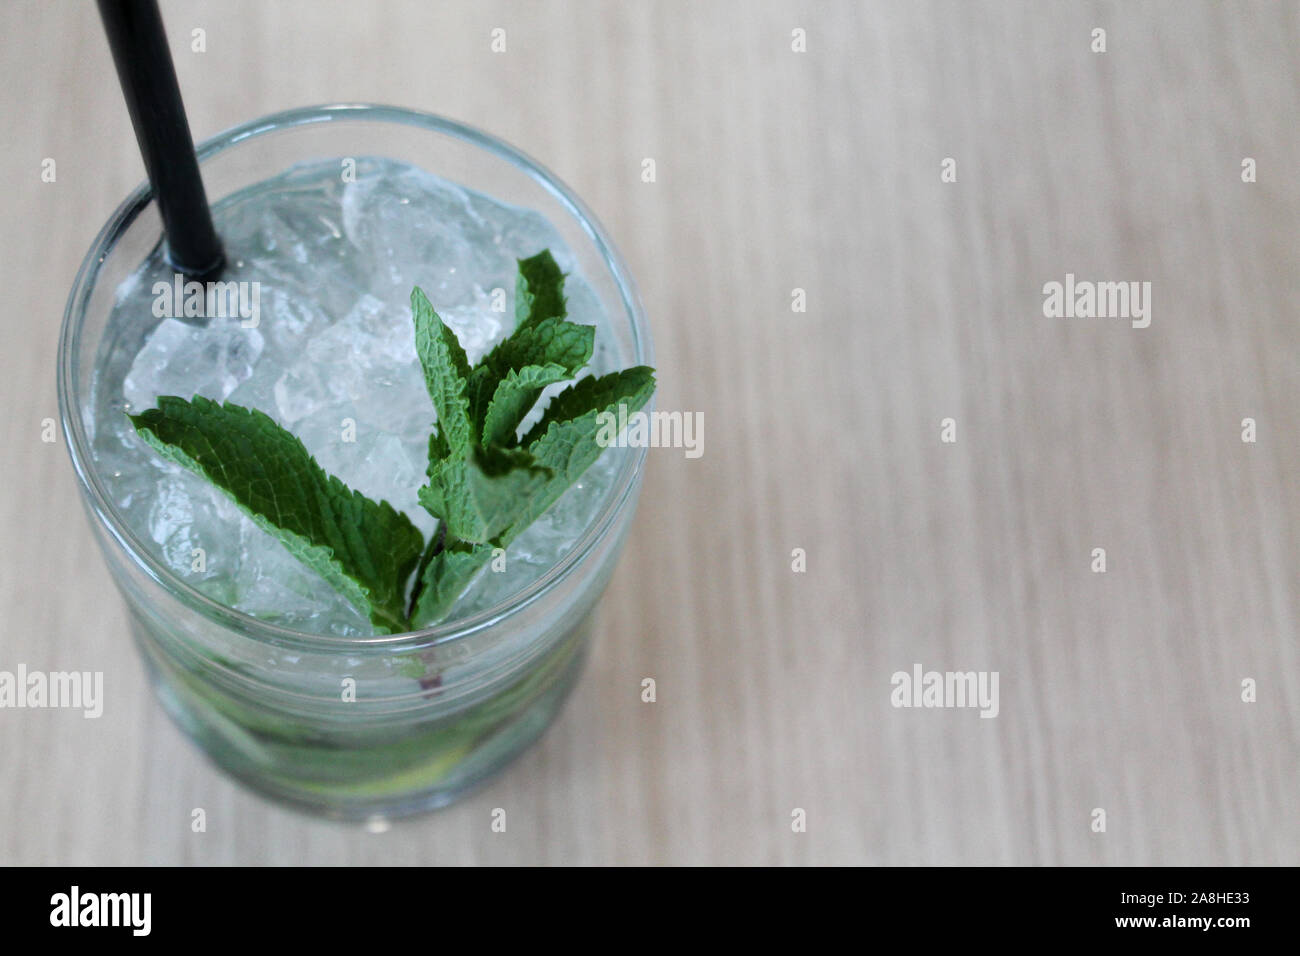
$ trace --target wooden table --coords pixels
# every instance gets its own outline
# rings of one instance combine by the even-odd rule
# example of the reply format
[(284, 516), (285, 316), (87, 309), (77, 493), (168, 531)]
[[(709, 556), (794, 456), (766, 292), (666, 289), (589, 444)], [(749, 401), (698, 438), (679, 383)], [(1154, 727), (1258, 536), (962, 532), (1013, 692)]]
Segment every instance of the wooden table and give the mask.
[[(196, 139), (279, 108), (329, 101), (395, 102), (484, 126), (542, 160), (589, 201), (627, 256), (651, 315), (662, 382), (658, 407), (704, 413), (704, 456), (653, 450), (636, 528), (602, 608), (602, 633), (580, 688), (544, 741), (485, 789), (451, 809), (376, 833), (304, 818), (261, 801), (214, 771), (150, 699), (118, 599), (83, 518), (65, 448), (40, 441), (43, 419), (55, 417), (56, 333), (69, 284), (96, 230), (143, 173), (93, 5), (10, 2), (0, 7), (5, 342), (0, 391), (3, 467), (0, 668), (103, 670), (108, 701), (98, 722), (67, 711), (0, 710), (0, 863), (812, 863), (1259, 864), (1300, 862), (1299, 493), (1297, 294), (1300, 6), (1293, 2), (1112, 5), (1021, 3), (164, 3), (164, 11)], [(940, 671), (998, 671), (1000, 712), (892, 707), (891, 675), (917, 665)], [(1150, 327), (1121, 318), (1046, 318), (1043, 286), (1081, 280), (1151, 282)], [(508, 810), (507, 833), (491, 832), (492, 809)], [(658, 702), (641, 702), (642, 678), (657, 680)], [(191, 810), (202, 807), (208, 831), (191, 832)], [(41, 181), (43, 159), (56, 159), (56, 182)], [(496, 27), (506, 30), (506, 52), (489, 49)], [(1242, 442), (1242, 419), (1256, 422), (1257, 441)]]

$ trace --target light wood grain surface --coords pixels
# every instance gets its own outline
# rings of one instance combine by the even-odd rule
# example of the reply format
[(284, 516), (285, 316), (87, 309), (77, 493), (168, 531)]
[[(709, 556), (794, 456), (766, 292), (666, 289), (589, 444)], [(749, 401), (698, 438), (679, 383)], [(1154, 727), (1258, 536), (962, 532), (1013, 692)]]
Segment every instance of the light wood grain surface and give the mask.
[[(847, 863), (1300, 864), (1300, 730), (1297, 265), (1300, 7), (1295, 3), (538, 3), (164, 2), (164, 11), (196, 139), (273, 110), (328, 101), (384, 101), (445, 114), (488, 129), (542, 160), (587, 199), (626, 255), (650, 313), (662, 383), (658, 406), (705, 414), (704, 457), (654, 450), (631, 542), (602, 606), (600, 638), (579, 689), (542, 742), (488, 787), (452, 808), (376, 834), (302, 817), (259, 800), (212, 769), (150, 698), (117, 595), (93, 545), (63, 443), (41, 443), (41, 420), (57, 416), (53, 364), (63, 300), (93, 234), (143, 173), (93, 5), (9, 2), (0, 7), (4, 352), (0, 668), (103, 670), (108, 703), (98, 722), (68, 711), (0, 710), (0, 862), (94, 864)], [(892, 708), (890, 675), (918, 663), (936, 670), (997, 670), (1001, 713)], [(1043, 317), (1042, 285), (1065, 277), (1152, 282), (1152, 323)], [(657, 679), (658, 702), (640, 701), (641, 678)], [(490, 52), (492, 28), (506, 29), (507, 52)], [(207, 833), (190, 832), (193, 808), (206, 809)], [(507, 833), (489, 829), (495, 807), (508, 810)], [(40, 181), (43, 158), (57, 159), (57, 182)], [(192, 29), (206, 30), (207, 53), (190, 52)], [(1107, 52), (1091, 52), (1093, 28), (1107, 30)], [(1257, 161), (1257, 183), (1242, 182), (1242, 158)], [(942, 419), (955, 420), (957, 442), (940, 442)], [(645, 157), (656, 159), (657, 182), (640, 181)], [(791, 51), (793, 29), (807, 30), (807, 52)], [(1258, 441), (1240, 440), (1245, 417), (1257, 421)], [(957, 182), (940, 182), (946, 157), (956, 159)], [(807, 572), (792, 572), (792, 549), (806, 550)], [(1258, 701), (1242, 702), (1243, 679), (1257, 681)], [(791, 311), (793, 289), (806, 290), (807, 312)], [(1092, 832), (1093, 809), (1106, 810), (1106, 833)], [(1097, 548), (1106, 548), (1107, 573), (1090, 570)], [(806, 810), (807, 832), (792, 831), (793, 809)]]

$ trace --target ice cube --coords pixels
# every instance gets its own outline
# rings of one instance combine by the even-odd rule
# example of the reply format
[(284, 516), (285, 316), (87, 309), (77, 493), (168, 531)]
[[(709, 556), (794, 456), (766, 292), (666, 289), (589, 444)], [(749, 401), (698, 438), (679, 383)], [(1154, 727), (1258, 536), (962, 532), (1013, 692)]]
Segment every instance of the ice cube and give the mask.
[(244, 520), (240, 511), (228, 498), (205, 480), (172, 463), (158, 459), (154, 489), (148, 498), (148, 533), (158, 545), (160, 556), (181, 578), (209, 593), (229, 579), (238, 561), (238, 551), (230, 547), (231, 529)]
[(400, 316), (377, 297), (365, 293), (343, 317), (320, 333), (309, 338), (274, 386), (276, 409), (283, 424), (290, 424), (342, 401), (355, 402), (395, 381), (411, 381), (417, 375), (413, 328), (409, 318)]
[(414, 512), (419, 506), (416, 489), (423, 483), (425, 463), (413, 461), (406, 447), (398, 436), (384, 432), (375, 432), (363, 436), (355, 443), (344, 445), (339, 457), (338, 470), (348, 475), (348, 484), (375, 500), (385, 500), (399, 510)]
[(371, 264), (370, 274), (387, 287), (375, 293), (391, 300), (393, 292), (408, 296), (412, 285), (419, 285), (440, 312), (470, 304), (480, 291), (503, 285), (512, 290), (514, 261), (497, 247), (500, 233), (497, 224), (481, 216), (463, 188), (412, 167), (374, 171), (359, 165), (357, 181), (345, 185), (342, 200), (342, 229), (363, 259)]
[(372, 627), (367, 619), (319, 575), (293, 556), (278, 540), (245, 518), (236, 541), (242, 556), (234, 575), (233, 604), (238, 609), (272, 623), (346, 636), (372, 633)]
[(467, 303), (444, 307), (434, 306), (440, 318), (455, 334), (465, 352), (470, 365), (476, 364), (504, 335), (504, 321), (508, 313), (493, 308), (492, 292), (476, 289)]
[(187, 399), (196, 394), (219, 401), (225, 400), (241, 383), (250, 377), (263, 349), (264, 338), (256, 328), (244, 328), (239, 319), (210, 319), (205, 326), (197, 326), (171, 318), (161, 321), (135, 359), (123, 385), (123, 392), (132, 412), (138, 412), (155, 406), (158, 396), (177, 395)]

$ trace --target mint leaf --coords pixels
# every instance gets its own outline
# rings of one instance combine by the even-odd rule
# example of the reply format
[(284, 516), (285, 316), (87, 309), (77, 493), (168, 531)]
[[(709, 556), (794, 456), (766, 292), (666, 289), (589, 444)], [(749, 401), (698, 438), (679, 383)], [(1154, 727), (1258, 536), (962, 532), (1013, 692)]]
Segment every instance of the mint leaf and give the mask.
[(590, 361), (594, 346), (594, 327), (573, 323), (559, 317), (551, 317), (518, 328), (507, 338), (494, 347), (470, 373), (468, 388), (471, 418), (482, 428), (489, 406), (499, 386), (511, 370), (519, 370), (529, 366), (556, 365), (565, 370), (564, 379), (575, 375)]
[(411, 620), (424, 626), (441, 618), (461, 595), (472, 579), (492, 557), (492, 546), (462, 542), (455, 542), (442, 550), (424, 569), (417, 584), (418, 591)]
[(423, 370), (427, 388), (437, 413), (437, 431), (442, 443), (441, 450), (458, 455), (468, 453), (474, 442), (474, 433), (466, 392), (470, 369), (466, 356), (455, 335), (440, 319), (422, 290), (417, 286), (410, 297), (415, 329), (416, 350)]
[(196, 396), (190, 401), (170, 395), (158, 398), (158, 407), (130, 417), (140, 436), (161, 454), (206, 478), (228, 495), (260, 527), (279, 539), (298, 559), (318, 573), (370, 618), (379, 633), (406, 630), (404, 586), (421, 555), (424, 537), (405, 516), (386, 503), (372, 501), (321, 469), (299, 440), (261, 412)]
[[(576, 375), (592, 357), (595, 327), (568, 322), (564, 291), (564, 276), (548, 249), (532, 257), (519, 260), (515, 307), (516, 327), (512, 334), (492, 349), (469, 376), (468, 393), (471, 418), (482, 434), (490, 407), (500, 386), (511, 371), (521, 372), (528, 366), (561, 366), (566, 373), (555, 382)], [(522, 404), (528, 393), (522, 392), (507, 400)], [(540, 389), (532, 395), (531, 406), (540, 395)], [(498, 434), (494, 441), (502, 444), (502, 436)], [(526, 406), (515, 425), (527, 410)]]
[(605, 451), (598, 440), (601, 413), (618, 414), (621, 405), (629, 415), (644, 406), (654, 392), (655, 384), (653, 368), (639, 366), (600, 377), (587, 377), (555, 397), (543, 418), (524, 441), (539, 466), (551, 469), (552, 477), (544, 489), (523, 502), (515, 523), (503, 536), (503, 540), (510, 540), (544, 513)]
[[(560, 434), (575, 439), (589, 430), (594, 445), (597, 428), (597, 416), (602, 412), (618, 413), (620, 404), (625, 406), (628, 414), (641, 409), (655, 389), (654, 369), (646, 366), (637, 366), (599, 377), (586, 377), (555, 396), (547, 407), (542, 418), (521, 441), (521, 446), (537, 453), (536, 445), (553, 427), (557, 429), (557, 437), (547, 445), (554, 450), (561, 446)], [(548, 466), (555, 467), (551, 461), (544, 461)]]
[(518, 328), (489, 352), (474, 372), (487, 369), (501, 377), (510, 369), (518, 369), (528, 365), (558, 364), (573, 376), (589, 362), (593, 352), (595, 327), (571, 322), (561, 317), (551, 317)]
[(563, 292), (564, 276), (547, 248), (533, 257), (517, 261), (519, 274), (516, 284), (516, 299), (515, 306), (517, 325), (521, 327), (549, 318), (567, 316), (567, 307)]
[(486, 412), (481, 430), (483, 445), (496, 444), (504, 447), (514, 443), (519, 424), (539, 399), (545, 386), (561, 382), (573, 374), (563, 365), (549, 363), (544, 365), (527, 365), (520, 369), (509, 371), (497, 386)]
[(431, 477), (436, 467), (451, 455), (450, 448), (446, 440), (435, 425), (430, 435), (428, 446), (428, 464), (426, 470), (426, 474)]
[(494, 542), (513, 522), (519, 510), (546, 487), (553, 475), (551, 470), (536, 463), (531, 455), (519, 449), (510, 450), (491, 446), (476, 449), (468, 459), (448, 459), (431, 468), (430, 483), (419, 490), (419, 501), (429, 510), (444, 521), (448, 534), (455, 540), (482, 543)]

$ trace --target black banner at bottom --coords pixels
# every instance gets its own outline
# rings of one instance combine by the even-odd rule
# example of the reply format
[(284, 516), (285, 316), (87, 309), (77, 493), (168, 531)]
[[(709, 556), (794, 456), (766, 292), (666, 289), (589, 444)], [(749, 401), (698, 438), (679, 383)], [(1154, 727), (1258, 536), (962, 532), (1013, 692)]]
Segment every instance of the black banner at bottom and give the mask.
[(631, 934), (667, 932), (680, 923), (691, 939), (721, 934), (734, 938), (769, 934), (775, 921), (800, 931), (846, 929), (857, 934), (899, 932), (927, 942), (1066, 938), (1185, 942), (1202, 939), (1221, 946), (1248, 939), (1253, 932), (1283, 929), (1294, 873), (1285, 869), (1026, 869), (1022, 868), (831, 870), (810, 883), (808, 873), (729, 870), (697, 884), (694, 871), (652, 874), (605, 872), (594, 885), (583, 872), (549, 873), (541, 885), (533, 874), (465, 871), (433, 873), (423, 869), (48, 869), (7, 870), (12, 888), (0, 895), (0, 915), (7, 938), (75, 936), (77, 942), (201, 939), (205, 944), (256, 939), (259, 943), (325, 941), (349, 946), (395, 934), (421, 936), (421, 928), (452, 923), (489, 928), (494, 942), (512, 930), (534, 942), (589, 935), (594, 926), (624, 926)]

